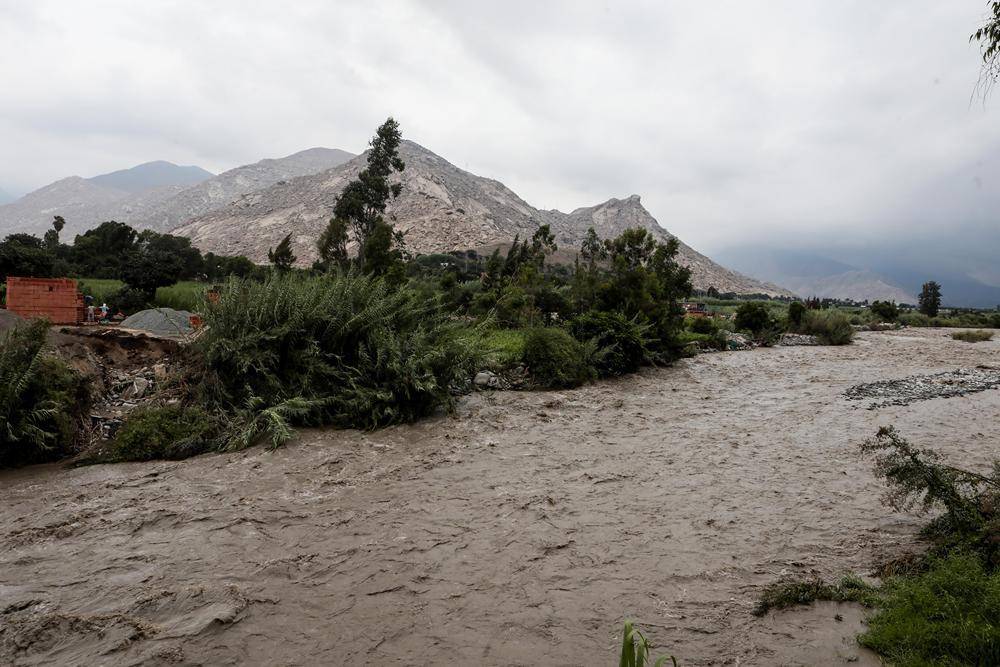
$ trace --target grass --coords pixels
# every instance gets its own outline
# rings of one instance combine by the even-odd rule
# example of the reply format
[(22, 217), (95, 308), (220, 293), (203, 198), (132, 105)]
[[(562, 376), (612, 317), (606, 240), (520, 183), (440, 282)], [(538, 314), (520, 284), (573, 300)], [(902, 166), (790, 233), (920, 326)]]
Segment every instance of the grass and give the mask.
[[(203, 309), (204, 294), (210, 288), (212, 284), (193, 281), (182, 281), (170, 286), (158, 288), (152, 306), (157, 307), (166, 307), (178, 310), (199, 311)], [(125, 285), (121, 280), (110, 279), (78, 278), (79, 288), (84, 295), (92, 295), (97, 306), (105, 302), (114, 307), (113, 296)]]
[[(626, 620), (624, 624), (621, 653), (619, 667), (645, 667), (651, 655), (652, 646), (641, 631), (635, 627), (632, 621)], [(677, 660), (672, 655), (663, 655), (653, 663), (655, 667), (662, 667), (669, 659), (673, 667), (677, 667)]]
[(968, 554), (954, 554), (944, 559), (933, 562), (929, 570), (917, 576), (893, 578), (886, 582), (877, 612), (868, 621), (868, 630), (858, 638), (860, 643), (886, 657), (892, 664), (903, 667), (913, 667), (929, 665), (1000, 665), (1000, 572), (987, 573), (979, 557)]
[(994, 334), (992, 332), (984, 330), (966, 330), (952, 333), (952, 338), (956, 340), (972, 343), (992, 340)]
[(846, 345), (852, 342), (854, 335), (854, 330), (847, 315), (842, 311), (833, 309), (825, 310), (810, 310), (806, 311), (801, 325), (798, 329), (800, 333), (816, 336), (819, 341), (825, 345)]
[(482, 350), (485, 356), (485, 363), (496, 371), (513, 367), (522, 362), (524, 352), (525, 330), (511, 329), (484, 329), (476, 327), (468, 329), (461, 335), (470, 345), (477, 349)]
[(765, 588), (753, 612), (757, 616), (763, 616), (772, 610), (783, 609), (799, 605), (807, 605), (819, 600), (843, 602), (850, 601), (871, 605), (874, 601), (875, 589), (856, 576), (847, 576), (835, 584), (829, 584), (818, 578), (806, 579), (785, 579), (769, 585)]

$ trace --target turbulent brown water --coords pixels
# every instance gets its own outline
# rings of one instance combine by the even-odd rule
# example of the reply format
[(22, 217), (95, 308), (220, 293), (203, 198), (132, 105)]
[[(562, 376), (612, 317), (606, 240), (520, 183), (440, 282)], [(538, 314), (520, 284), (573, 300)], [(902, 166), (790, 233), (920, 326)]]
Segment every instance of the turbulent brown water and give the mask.
[(919, 520), (880, 507), (880, 487), (856, 446), (880, 425), (894, 423), (911, 441), (940, 449), (951, 462), (985, 467), (1000, 437), (1000, 390), (868, 411), (843, 398), (852, 384), (986, 364), (1000, 367), (1000, 341), (972, 344), (951, 340), (942, 329), (864, 334), (850, 347), (793, 347), (699, 356), (675, 366), (567, 392), (477, 394), (462, 401), (456, 415), (372, 433), (313, 431), (276, 453), (258, 449), (183, 461), (67, 469), (49, 465), (0, 473), (0, 662), (7, 664), (259, 664), (612, 665), (622, 620), (630, 617), (685, 665), (878, 664), (852, 642), (864, 616), (858, 608), (828, 604), (756, 618), (749, 613), (762, 586), (785, 574), (867, 573), (876, 559), (913, 548)]

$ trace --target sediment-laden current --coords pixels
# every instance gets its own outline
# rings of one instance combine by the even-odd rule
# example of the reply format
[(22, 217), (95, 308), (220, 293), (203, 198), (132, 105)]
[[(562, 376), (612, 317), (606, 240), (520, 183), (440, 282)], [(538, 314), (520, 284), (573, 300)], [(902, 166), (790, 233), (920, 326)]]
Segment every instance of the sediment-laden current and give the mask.
[(983, 365), (1000, 366), (1000, 341), (972, 344), (951, 340), (944, 330), (863, 333), (847, 347), (788, 347), (706, 355), (625, 378), (564, 392), (485, 392), (462, 399), (455, 415), (376, 432), (305, 431), (295, 443), (273, 453), (260, 448), (175, 462), (97, 466), (72, 470), (50, 465), (0, 473), (0, 664), (225, 664), (614, 665), (622, 619), (629, 617), (684, 665), (879, 664), (852, 642), (864, 614), (857, 608), (830, 603), (755, 618), (750, 613), (761, 587), (786, 574), (834, 576), (868, 572), (875, 560), (914, 549), (920, 518), (889, 512), (878, 501), (883, 490), (856, 446), (883, 424), (895, 424), (903, 436), (968, 468), (987, 467), (1000, 439), (1000, 390), (858, 411), (843, 395), (850, 386)]

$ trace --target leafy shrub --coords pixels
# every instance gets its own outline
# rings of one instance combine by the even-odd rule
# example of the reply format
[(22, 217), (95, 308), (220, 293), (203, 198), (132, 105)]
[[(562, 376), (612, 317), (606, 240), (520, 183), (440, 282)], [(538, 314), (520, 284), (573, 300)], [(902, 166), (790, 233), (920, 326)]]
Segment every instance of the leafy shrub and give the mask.
[(771, 326), (771, 318), (768, 310), (763, 304), (756, 302), (748, 302), (740, 305), (736, 312), (735, 323), (737, 330), (748, 331), (756, 335), (760, 334)]
[(870, 309), (871, 313), (875, 316), (882, 322), (894, 322), (899, 316), (899, 309), (894, 303), (887, 301), (876, 301), (871, 304)]
[(291, 274), (270, 276), (264, 283), (232, 278), (221, 291), (219, 302), (206, 310), (207, 329), (200, 342), (208, 372), (214, 376), (215, 400), (245, 428), (229, 440), (229, 447), (243, 446), (268, 433), (276, 446), (287, 437), (292, 424), (334, 425), (344, 427), (371, 428), (411, 421), (453, 404), (452, 386), (466, 383), (479, 360), (477, 351), (460, 334), (460, 326), (434, 305), (405, 290), (393, 290), (381, 279), (348, 274), (310, 277)]
[(20, 324), (0, 335), (0, 467), (52, 460), (68, 452), (77, 437), (81, 416), (88, 402), (88, 393), (82, 377), (59, 359), (47, 355), (45, 351), (48, 323), (42, 319)]
[(879, 611), (868, 620), (868, 630), (859, 637), (859, 642), (885, 656), (895, 665), (1000, 665), (1000, 572), (988, 573), (979, 559), (969, 554), (957, 554), (933, 562), (927, 572), (911, 577), (897, 577), (886, 582)]
[(852, 342), (854, 335), (854, 330), (846, 314), (838, 310), (831, 309), (823, 311), (813, 310), (807, 311), (800, 329), (801, 333), (816, 336), (824, 345), (846, 345)]
[(213, 446), (213, 439), (219, 434), (217, 425), (203, 408), (175, 406), (141, 407), (134, 410), (115, 435), (108, 449), (106, 459), (113, 461), (145, 461), (155, 459), (181, 459), (207, 451)]
[(649, 358), (647, 346), (648, 326), (641, 325), (619, 313), (589, 311), (570, 322), (570, 331), (574, 338), (582, 342), (593, 341), (601, 352), (601, 358), (595, 366), (600, 377), (617, 376), (637, 371)]
[(966, 330), (952, 333), (952, 339), (973, 343), (989, 341), (993, 339), (993, 333), (985, 330)]
[(714, 319), (710, 317), (692, 317), (688, 329), (693, 333), (706, 334), (713, 334), (717, 329)]
[(806, 309), (805, 305), (800, 302), (796, 301), (789, 304), (787, 317), (790, 324), (794, 329), (801, 325)]
[(596, 355), (596, 346), (591, 342), (580, 342), (563, 329), (555, 327), (539, 327), (528, 330), (525, 336), (523, 360), (538, 386), (554, 388), (573, 388), (596, 378), (596, 370), (593, 361)]
[(934, 542), (937, 552), (942, 554), (957, 550), (977, 552), (991, 567), (1000, 566), (1000, 462), (995, 462), (993, 471), (987, 476), (942, 463), (939, 455), (932, 450), (916, 448), (900, 436), (892, 426), (880, 428), (874, 438), (865, 441), (861, 447), (862, 452), (874, 458), (876, 475), (891, 485), (884, 498), (885, 503), (898, 511), (911, 510), (917, 506), (923, 513), (935, 509), (944, 511), (924, 529), (925, 536)]

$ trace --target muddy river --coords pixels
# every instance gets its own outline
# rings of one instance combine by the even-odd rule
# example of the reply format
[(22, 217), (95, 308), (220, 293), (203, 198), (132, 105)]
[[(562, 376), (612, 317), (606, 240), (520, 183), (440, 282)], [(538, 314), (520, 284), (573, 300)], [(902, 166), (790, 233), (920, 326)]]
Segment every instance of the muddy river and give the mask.
[(44, 465), (0, 474), (0, 664), (143, 665), (613, 665), (622, 619), (631, 618), (684, 665), (879, 664), (853, 642), (863, 611), (832, 603), (756, 618), (750, 613), (761, 587), (783, 575), (868, 573), (876, 559), (915, 548), (914, 535), (921, 519), (892, 513), (880, 506), (881, 489), (856, 447), (881, 424), (894, 424), (912, 441), (940, 449), (952, 462), (985, 467), (1000, 440), (1000, 390), (869, 410), (841, 395), (852, 384), (1000, 363), (1000, 341), (975, 344), (953, 341), (943, 329), (864, 334), (849, 348), (794, 347), (707, 355), (630, 377), (565, 392), (483, 393), (463, 399), (456, 414), (379, 432), (309, 431), (280, 451), (251, 450), (182, 461), (67, 469)]

